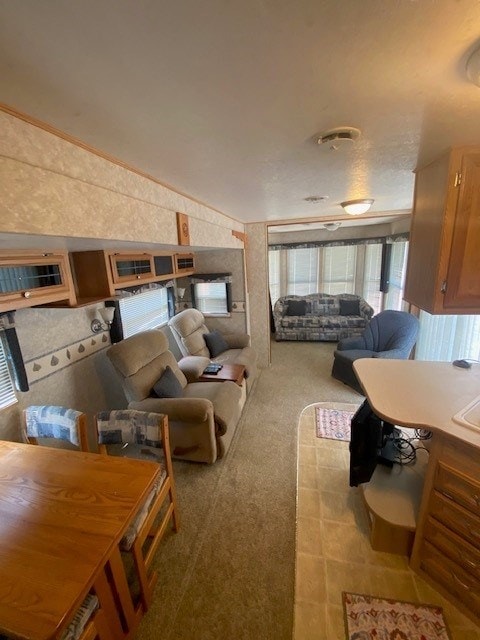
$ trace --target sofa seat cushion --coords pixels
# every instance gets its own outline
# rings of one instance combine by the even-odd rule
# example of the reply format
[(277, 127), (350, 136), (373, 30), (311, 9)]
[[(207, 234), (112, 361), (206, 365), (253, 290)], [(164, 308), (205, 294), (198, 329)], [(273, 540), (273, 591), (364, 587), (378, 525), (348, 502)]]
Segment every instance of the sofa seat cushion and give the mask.
[(287, 329), (296, 328), (329, 328), (334, 329), (342, 327), (364, 328), (366, 324), (365, 318), (361, 316), (351, 316), (331, 315), (319, 316), (308, 315), (304, 316), (291, 317), (285, 316), (280, 321), (280, 326)]
[(255, 350), (251, 347), (245, 347), (242, 349), (230, 349), (224, 352), (219, 356), (211, 360), (219, 364), (241, 365), (245, 366), (245, 378), (255, 377), (256, 371), (256, 365), (257, 355)]

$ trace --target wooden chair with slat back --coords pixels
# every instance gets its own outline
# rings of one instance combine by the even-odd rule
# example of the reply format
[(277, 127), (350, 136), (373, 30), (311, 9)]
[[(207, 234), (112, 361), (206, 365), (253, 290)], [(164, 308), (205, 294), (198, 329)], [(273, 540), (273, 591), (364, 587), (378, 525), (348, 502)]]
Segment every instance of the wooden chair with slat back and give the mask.
[(60, 406), (50, 405), (42, 406), (30, 406), (23, 411), (23, 422), (24, 436), (27, 442), (31, 444), (38, 444), (38, 439), (55, 439), (69, 442), (77, 447), (82, 451), (89, 451), (87, 432), (87, 417), (84, 413)]
[[(174, 532), (178, 531), (179, 521), (170, 449), (168, 419), (167, 415), (131, 410), (115, 410), (98, 413), (95, 420), (100, 453), (142, 458), (158, 462), (160, 469), (158, 480), (129, 527), (121, 542), (121, 550), (132, 553), (140, 590), (140, 603), (145, 611), (149, 608), (158, 574), (150, 569), (154, 556), (171, 520)], [(163, 456), (158, 452), (163, 448)]]

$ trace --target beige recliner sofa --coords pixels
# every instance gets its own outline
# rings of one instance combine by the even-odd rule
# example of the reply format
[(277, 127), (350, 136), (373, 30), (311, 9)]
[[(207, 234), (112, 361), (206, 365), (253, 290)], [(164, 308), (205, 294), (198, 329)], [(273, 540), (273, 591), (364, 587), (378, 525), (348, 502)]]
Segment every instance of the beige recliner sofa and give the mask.
[[(203, 314), (198, 310), (193, 308), (184, 310), (170, 319), (168, 324), (183, 356), (197, 356), (211, 358), (203, 335), (210, 333), (210, 329), (206, 326)], [(210, 360), (213, 362), (244, 365), (248, 392), (250, 390), (257, 374), (257, 353), (250, 345), (250, 336), (245, 333), (238, 332), (236, 333), (222, 333), (222, 336), (228, 345), (228, 349)]]
[[(159, 330), (149, 330), (130, 337), (110, 347), (107, 351), (107, 356), (122, 379), (123, 389), (130, 409), (167, 414), (169, 419), (172, 457), (199, 462), (213, 463), (227, 452), (233, 438), (242, 410), (245, 398), (240, 386), (233, 382), (188, 382), (199, 376), (209, 361), (207, 358), (186, 358), (181, 361), (187, 375), (181, 370), (174, 356), (168, 349), (168, 340), (164, 333)], [(153, 388), (164, 372), (169, 366), (181, 386), (181, 397), (155, 397)]]

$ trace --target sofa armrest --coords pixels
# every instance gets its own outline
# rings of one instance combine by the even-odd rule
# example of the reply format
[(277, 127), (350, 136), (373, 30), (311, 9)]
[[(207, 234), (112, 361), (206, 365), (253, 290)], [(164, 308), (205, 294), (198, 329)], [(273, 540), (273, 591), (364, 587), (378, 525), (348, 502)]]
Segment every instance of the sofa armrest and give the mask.
[(184, 374), (187, 379), (188, 384), (189, 383), (197, 381), (202, 374), (205, 368), (210, 364), (210, 360), (208, 357), (200, 356), (187, 356), (178, 361), (178, 365), (180, 369)]
[(231, 348), (235, 348), (239, 349), (244, 348), (250, 345), (250, 337), (247, 333), (238, 332), (236, 333), (222, 334), (230, 349)]
[(214, 413), (213, 405), (210, 400), (202, 398), (147, 398), (141, 401), (133, 402), (129, 402), (129, 408), (143, 411), (167, 414), (170, 421), (178, 421), (192, 423), (205, 422), (211, 418), (212, 426)]
[(359, 305), (360, 315), (366, 319), (366, 320), (370, 320), (372, 317), (374, 313), (374, 309), (370, 306), (366, 300), (360, 297), (359, 301)]

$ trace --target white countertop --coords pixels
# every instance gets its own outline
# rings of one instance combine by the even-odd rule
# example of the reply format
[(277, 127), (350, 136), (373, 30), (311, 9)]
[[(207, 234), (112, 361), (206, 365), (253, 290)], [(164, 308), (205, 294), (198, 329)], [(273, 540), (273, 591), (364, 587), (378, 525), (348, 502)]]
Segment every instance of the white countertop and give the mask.
[(371, 407), (379, 417), (398, 425), (413, 428), (422, 428), (444, 432), (480, 448), (480, 427), (464, 426), (452, 418), (464, 410), (480, 395), (480, 364), (475, 364), (469, 369), (456, 368), (449, 362), (428, 362), (424, 361), (363, 358), (354, 362), (353, 366)]

